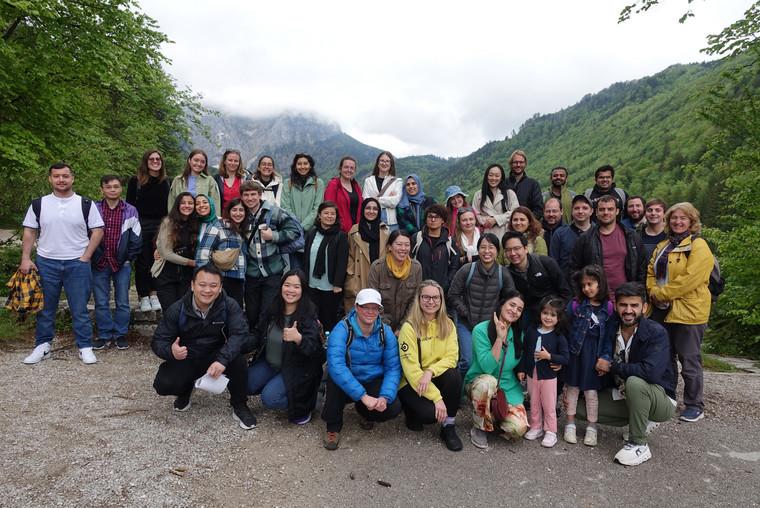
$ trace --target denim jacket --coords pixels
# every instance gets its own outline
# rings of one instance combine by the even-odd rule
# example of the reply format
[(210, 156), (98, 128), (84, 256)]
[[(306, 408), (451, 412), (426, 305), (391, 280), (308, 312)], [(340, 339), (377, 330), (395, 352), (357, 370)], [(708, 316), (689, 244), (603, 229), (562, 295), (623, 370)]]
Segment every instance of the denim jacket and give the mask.
[(588, 299), (584, 299), (580, 304), (577, 299), (573, 299), (567, 306), (567, 314), (571, 319), (571, 331), (568, 342), (569, 352), (573, 355), (578, 355), (581, 351), (587, 332), (597, 326), (599, 327), (599, 340), (597, 348), (597, 358), (603, 358), (609, 361), (612, 359), (612, 344), (608, 339), (606, 331), (608, 321), (613, 314), (612, 304), (608, 301), (596, 313)]

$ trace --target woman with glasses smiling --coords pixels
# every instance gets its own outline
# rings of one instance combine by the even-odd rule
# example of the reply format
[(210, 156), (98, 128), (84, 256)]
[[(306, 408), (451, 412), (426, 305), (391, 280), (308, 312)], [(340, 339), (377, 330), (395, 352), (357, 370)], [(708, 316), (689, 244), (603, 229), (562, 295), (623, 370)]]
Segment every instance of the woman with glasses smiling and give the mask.
[(395, 160), (392, 154), (387, 151), (383, 151), (378, 156), (372, 174), (365, 179), (362, 192), (363, 198), (372, 197), (377, 198), (381, 206), (381, 218), (389, 227), (391, 231), (398, 229), (399, 226), (397, 218), (396, 209), (402, 197), (402, 183), (401, 179), (396, 177), (395, 164)]
[(459, 406), (462, 384), (461, 376), (457, 370), (458, 346), (455, 326), (446, 313), (443, 288), (434, 280), (425, 280), (420, 284), (406, 320), (401, 329), (399, 337), (399, 349), (403, 374), (398, 395), (406, 416), (406, 427), (413, 431), (423, 431), (423, 424), (441, 423), (440, 437), (450, 451), (462, 450), (462, 443), (455, 430), (455, 419)]
[(424, 213), (424, 226), (414, 237), (414, 244), (412, 250), (412, 257), (421, 263), (423, 279), (433, 279), (444, 288), (444, 292), (448, 291), (450, 284), (460, 265), (459, 260), (459, 254), (455, 246), (455, 241), (450, 237), (448, 229), (445, 225), (448, 217), (446, 208), (438, 204), (433, 204)]

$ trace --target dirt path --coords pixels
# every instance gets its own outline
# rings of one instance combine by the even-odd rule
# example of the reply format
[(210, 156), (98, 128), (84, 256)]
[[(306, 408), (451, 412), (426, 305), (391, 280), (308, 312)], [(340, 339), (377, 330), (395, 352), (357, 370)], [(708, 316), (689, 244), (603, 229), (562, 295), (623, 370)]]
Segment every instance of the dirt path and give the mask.
[[(260, 410), (257, 398), (251, 402), (259, 417), (258, 429), (243, 432), (234, 423), (225, 397), (194, 394), (192, 409), (186, 413), (172, 413), (170, 399), (156, 396), (150, 384), (159, 362), (144, 344), (125, 351), (108, 350), (98, 354), (99, 364), (83, 366), (71, 345), (54, 352), (52, 358), (32, 367), (20, 364), (28, 345), (0, 352), (0, 371), (4, 380), (0, 394), (0, 466), (3, 472), (1, 506), (243, 506), (546, 506), (670, 505), (675, 506), (757, 506), (760, 500), (760, 376), (749, 374), (707, 374), (707, 419), (695, 424), (666, 423), (650, 438), (654, 459), (638, 468), (625, 468), (611, 462), (622, 443), (619, 431), (603, 428), (597, 449), (561, 443), (550, 451), (534, 443), (508, 444), (497, 439), (486, 453), (477, 450), (467, 442), (463, 453), (445, 451), (432, 426), (418, 434), (407, 431), (401, 418), (368, 432), (359, 429), (354, 411), (348, 407), (342, 447), (336, 452), (326, 452), (319, 443), (324, 428), (319, 419), (303, 427), (290, 426), (282, 414)], [(469, 415), (458, 417), (459, 434), (465, 437), (470, 424)]]

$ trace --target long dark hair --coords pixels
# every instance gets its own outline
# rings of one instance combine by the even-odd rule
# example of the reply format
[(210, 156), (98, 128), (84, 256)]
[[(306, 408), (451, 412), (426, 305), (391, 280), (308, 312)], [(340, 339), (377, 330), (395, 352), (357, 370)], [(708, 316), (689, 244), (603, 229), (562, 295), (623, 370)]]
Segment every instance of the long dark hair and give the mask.
[(273, 320), (282, 329), (285, 325), (285, 303), (282, 297), (282, 288), (286, 280), (292, 276), (297, 276), (301, 285), (302, 291), (301, 297), (297, 304), (296, 310), (291, 317), (291, 323), (297, 321), (302, 323), (309, 319), (314, 319), (316, 315), (316, 308), (308, 294), (308, 283), (305, 273), (299, 269), (292, 269), (281, 276), (277, 294), (270, 307), (270, 312)]
[(247, 216), (250, 211), (241, 198), (234, 198), (226, 206), (223, 211), (223, 218), (228, 221), (230, 230), (238, 234), (241, 234), (242, 226), (245, 222), (245, 217), (243, 223), (239, 224), (235, 223), (232, 219), (230, 215), (230, 210), (234, 207), (239, 205), (243, 206)]
[(148, 159), (153, 153), (158, 154), (161, 159), (161, 167), (159, 171), (159, 177), (158, 175), (159, 182), (163, 182), (166, 178), (166, 172), (164, 159), (162, 153), (158, 150), (148, 150), (143, 155), (137, 171), (137, 180), (139, 185), (143, 186), (147, 184), (150, 177), (148, 165)]
[(582, 287), (582, 278), (587, 277), (596, 280), (599, 287), (597, 295), (597, 299), (603, 303), (607, 302), (609, 298), (609, 288), (606, 276), (602, 267), (596, 264), (592, 264), (584, 267), (573, 275), (573, 286), (578, 302), (582, 302), (588, 298), (583, 292)]
[(396, 177), (395, 158), (390, 151), (382, 151), (377, 157), (375, 163), (372, 173), (373, 176), (379, 176), (379, 160), (384, 154), (390, 158), (390, 164), (389, 175)]
[(205, 151), (201, 149), (195, 149), (191, 151), (186, 160), (186, 163), (181, 176), (183, 180), (187, 181), (188, 178), (192, 171), (191, 168), (190, 161), (195, 155), (199, 154), (203, 155), (205, 160), (205, 164), (204, 169), (200, 172), (208, 177), (208, 157)]
[[(315, 161), (311, 155), (304, 153), (297, 153), (294, 157), (290, 167), (291, 171), (290, 182), (291, 185), (295, 184), (299, 189), (303, 189), (308, 179), (313, 177), (315, 185), (317, 181), (317, 175), (315, 171)], [(306, 176), (302, 176), (296, 169), (296, 163), (300, 158), (304, 158), (310, 163), (310, 171)]]
[[(516, 322), (509, 325), (513, 332), (513, 341), (515, 349), (515, 357), (519, 359), (521, 357), (523, 348), (521, 318)], [(495, 311), (497, 315), (500, 315), (501, 309), (506, 302), (514, 298), (520, 298), (525, 305), (525, 298), (520, 292), (514, 289), (508, 289), (503, 298), (501, 298), (497, 304)], [(495, 324), (492, 316), (489, 320), (488, 331), (488, 338), (492, 346), (495, 342), (497, 337)]]
[(177, 245), (178, 240), (181, 238), (183, 230), (189, 230), (191, 245), (189, 246), (194, 252), (199, 229), (197, 216), (194, 210), (187, 218), (179, 212), (179, 207), (181, 202), (184, 197), (190, 197), (193, 201), (194, 208), (195, 199), (190, 192), (181, 192), (175, 199), (175, 201), (168, 215), (168, 219), (171, 227), (170, 233), (170, 237), (173, 247)]
[(490, 164), (484, 173), (481, 190), (480, 207), (482, 209), (484, 205), (486, 197), (489, 197), (493, 204), (494, 200), (494, 197), (491, 191), (490, 185), (488, 183), (488, 175), (491, 168), (499, 168), (501, 175), (501, 180), (498, 186), (502, 195), (502, 206), (503, 212), (507, 212), (509, 198), (507, 191), (509, 190), (510, 186), (507, 180), (504, 168), (499, 164)]

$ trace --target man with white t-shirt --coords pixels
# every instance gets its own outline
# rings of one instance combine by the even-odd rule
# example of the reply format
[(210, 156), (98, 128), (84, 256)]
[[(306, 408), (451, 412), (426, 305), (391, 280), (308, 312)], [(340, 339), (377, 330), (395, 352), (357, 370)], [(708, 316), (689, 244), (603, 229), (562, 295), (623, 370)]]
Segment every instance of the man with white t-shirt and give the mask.
[[(32, 201), (23, 222), (24, 228), (20, 269), (23, 273), (38, 269), (41, 279), (45, 307), (36, 316), (35, 347), (31, 354), (22, 361), (26, 364), (36, 364), (50, 355), (50, 344), (55, 334), (55, 320), (61, 289), (65, 291), (72, 318), (73, 328), (80, 359), (87, 365), (97, 361), (92, 349), (92, 327), (87, 308), (91, 287), (90, 258), (103, 237), (104, 224), (99, 212), (89, 199), (81, 197), (73, 192), (74, 173), (66, 163), (56, 163), (50, 167), (48, 180), (54, 192)], [(31, 260), (31, 250), (36, 239), (37, 245), (36, 263)]]

